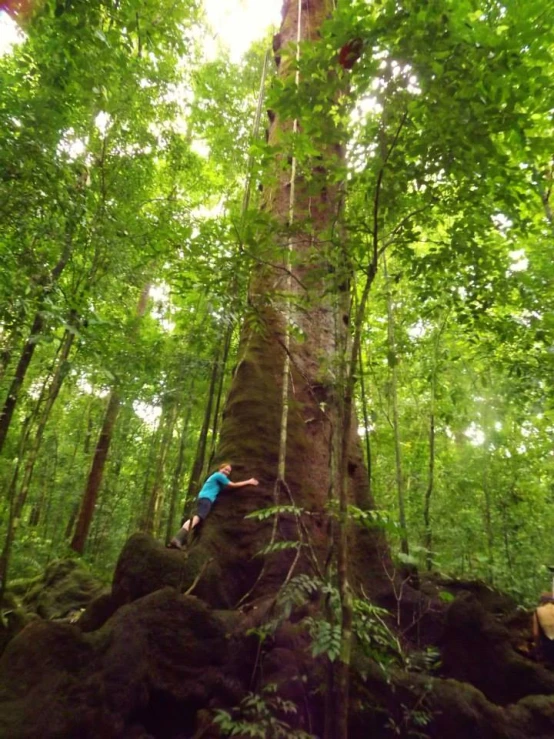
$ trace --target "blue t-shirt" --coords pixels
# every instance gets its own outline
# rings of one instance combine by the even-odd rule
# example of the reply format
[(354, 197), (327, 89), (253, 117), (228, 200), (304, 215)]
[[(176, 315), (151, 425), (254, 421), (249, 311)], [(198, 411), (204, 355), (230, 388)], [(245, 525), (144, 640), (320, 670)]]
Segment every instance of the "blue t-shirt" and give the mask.
[(206, 481), (198, 494), (198, 498), (208, 498), (213, 503), (222, 489), (228, 485), (230, 481), (226, 475), (220, 472), (216, 472), (209, 477)]

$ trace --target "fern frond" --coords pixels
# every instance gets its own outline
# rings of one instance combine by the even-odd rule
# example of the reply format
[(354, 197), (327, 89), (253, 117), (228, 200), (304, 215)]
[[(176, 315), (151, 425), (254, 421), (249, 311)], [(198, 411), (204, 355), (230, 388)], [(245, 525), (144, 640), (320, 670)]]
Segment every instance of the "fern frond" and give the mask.
[(272, 506), (254, 511), (246, 515), (244, 519), (252, 519), (261, 521), (269, 518), (275, 515), (287, 514), (291, 514), (298, 516), (305, 512), (303, 508), (292, 505), (282, 505), (280, 506)]

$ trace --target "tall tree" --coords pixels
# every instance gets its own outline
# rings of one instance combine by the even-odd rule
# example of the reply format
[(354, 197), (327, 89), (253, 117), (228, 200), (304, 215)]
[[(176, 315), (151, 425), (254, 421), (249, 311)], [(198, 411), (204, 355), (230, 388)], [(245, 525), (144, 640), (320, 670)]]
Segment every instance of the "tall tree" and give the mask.
[[(331, 0), (311, 0), (307, 2), (285, 2), (281, 30), (274, 40), (277, 69), (268, 134), (268, 153), (276, 164), (264, 187), (262, 206), (268, 229), (257, 234), (256, 265), (249, 286), (249, 312), (241, 332), (238, 361), (224, 411), (216, 458), (230, 460), (238, 476), (255, 475), (261, 482), (260, 488), (222, 496), (189, 560), (191, 567), (212, 562), (197, 589), (212, 604), (231, 606), (244, 597), (273, 596), (297, 574), (323, 575), (329, 567), (331, 553), (338, 552), (338, 581), (342, 604), (339, 626), (343, 634), (337, 673), (333, 735), (346, 736), (352, 619), (352, 590), (361, 583), (374, 595), (389, 593), (390, 583), (383, 568), (388, 558), (382, 534), (348, 535), (347, 503), (368, 506), (368, 483), (358, 439), (355, 415), (352, 405), (359, 344), (353, 346), (353, 363), (348, 350), (349, 298), (349, 271), (337, 225), (341, 204), (341, 189), (337, 183), (344, 174), (344, 129), (328, 100), (336, 99), (338, 111), (346, 84), (336, 56), (325, 53), (321, 38), (323, 25), (334, 9)], [(259, 525), (243, 517), (259, 507), (293, 505), (275, 521)], [(270, 551), (261, 566), (253, 556), (269, 544)], [(328, 513), (328, 505), (340, 507), (339, 517)], [(310, 114), (313, 104), (318, 110), (317, 118)], [(346, 364), (355, 368), (347, 375)]]

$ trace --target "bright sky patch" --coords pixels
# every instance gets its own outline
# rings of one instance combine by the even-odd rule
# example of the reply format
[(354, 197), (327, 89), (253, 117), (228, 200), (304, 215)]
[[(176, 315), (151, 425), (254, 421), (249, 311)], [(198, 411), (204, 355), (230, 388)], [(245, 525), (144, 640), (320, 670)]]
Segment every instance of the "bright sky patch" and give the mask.
[(267, 28), (272, 24), (276, 25), (280, 23), (282, 0), (203, 0), (208, 19), (216, 34), (217, 39), (229, 48), (232, 61), (238, 61), (254, 41), (263, 36)]

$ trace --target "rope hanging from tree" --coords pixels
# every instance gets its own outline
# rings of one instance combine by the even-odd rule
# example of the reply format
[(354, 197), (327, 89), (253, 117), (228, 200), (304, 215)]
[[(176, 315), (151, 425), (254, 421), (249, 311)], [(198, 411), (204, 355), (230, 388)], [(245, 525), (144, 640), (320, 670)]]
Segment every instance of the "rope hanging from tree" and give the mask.
[[(284, 346), (285, 352), (282, 376), (282, 407), (280, 429), (279, 453), (278, 462), (278, 482), (284, 484), (286, 467), (287, 433), (289, 406), (290, 362), (290, 292), (292, 288), (291, 271), (291, 257), (293, 241), (293, 234), (289, 232), (286, 250), (287, 293), (284, 313), (285, 317), (285, 323)], [(296, 156), (293, 152), (291, 167), (288, 218), (288, 226), (290, 231), (294, 222), (295, 194), (295, 188), (297, 161)], [(299, 64), (300, 60), (300, 47), (302, 28), (302, 0), (298, 0), (296, 48), (296, 61), (295, 84), (298, 89), (300, 78)], [(293, 124), (293, 141), (298, 131), (298, 119), (295, 118)]]
[[(252, 133), (252, 141), (258, 140), (264, 97), (265, 84), (270, 53), (268, 49), (265, 55), (263, 64), (258, 97)], [(250, 202), (254, 156), (252, 152), (248, 156), (247, 171), (247, 178), (244, 191), (241, 212), (243, 219), (249, 206)]]

